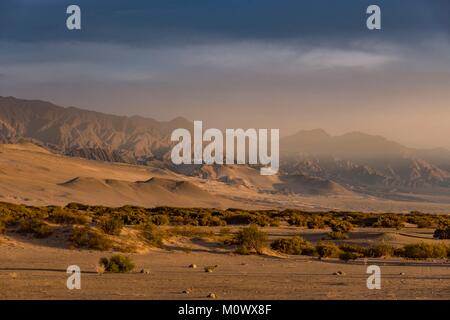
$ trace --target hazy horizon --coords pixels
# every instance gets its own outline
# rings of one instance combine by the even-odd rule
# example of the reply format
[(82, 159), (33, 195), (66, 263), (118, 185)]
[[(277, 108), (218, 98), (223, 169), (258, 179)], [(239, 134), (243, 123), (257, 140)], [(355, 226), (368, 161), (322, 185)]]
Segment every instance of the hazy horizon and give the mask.
[(65, 28), (65, 9), (70, 1), (43, 0), (38, 3), (27, 0), (7, 1), (0, 4), (0, 95), (49, 101), (56, 104), (127, 116), (137, 115), (165, 121), (180, 116), (193, 120), (203, 120), (208, 127), (234, 127), (280, 128), (283, 136), (299, 131), (320, 128), (333, 135), (356, 131), (382, 136), (410, 147), (428, 148), (443, 147), (449, 149), (450, 121), (450, 25), (445, 13), (450, 10), (449, 1), (377, 1), (382, 10), (382, 31), (368, 31), (365, 27), (365, 10), (371, 2), (339, 3), (325, 0), (304, 2), (267, 0), (255, 2), (228, 1), (226, 6), (219, 1), (202, 1), (188, 5), (181, 1), (128, 2), (126, 7), (119, 1), (77, 1), (82, 10), (82, 31), (68, 32)]

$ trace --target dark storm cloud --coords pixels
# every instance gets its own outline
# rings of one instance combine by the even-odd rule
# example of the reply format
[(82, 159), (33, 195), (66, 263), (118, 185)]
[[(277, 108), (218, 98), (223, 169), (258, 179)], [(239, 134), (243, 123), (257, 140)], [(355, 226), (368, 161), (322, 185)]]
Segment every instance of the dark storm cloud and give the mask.
[[(439, 32), (448, 35), (450, 28), (450, 2), (446, 0), (380, 0), (376, 1), (360, 0), (351, 1), (323, 0), (196, 0), (192, 1), (180, 0), (58, 0), (1, 0), (0, 5), (0, 40), (35, 41), (65, 41), (69, 40), (88, 41), (122, 42), (139, 45), (149, 45), (175, 41), (179, 42), (201, 40), (208, 38), (274, 40), (305, 38), (324, 39), (329, 41), (333, 39), (358, 37), (370, 35), (365, 27), (365, 11), (368, 5), (377, 4), (381, 6), (383, 15), (383, 31), (376, 36), (395, 37), (410, 39), (422, 33)], [(83, 19), (83, 32), (68, 33), (65, 27), (65, 10), (69, 4), (77, 4), (81, 6)]]

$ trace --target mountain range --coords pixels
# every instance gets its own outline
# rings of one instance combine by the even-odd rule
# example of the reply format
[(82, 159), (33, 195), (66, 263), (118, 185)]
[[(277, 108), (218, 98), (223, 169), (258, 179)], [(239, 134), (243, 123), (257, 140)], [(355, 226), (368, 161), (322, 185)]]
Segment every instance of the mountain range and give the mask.
[[(205, 170), (205, 166), (197, 166), (193, 169), (174, 168), (167, 159), (171, 148), (170, 135), (175, 128), (192, 128), (192, 122), (180, 117), (166, 122), (137, 116), (128, 117), (107, 114), (70, 107), (66, 108), (44, 101), (19, 99), (12, 97), (0, 97), (0, 143), (16, 143), (24, 140), (33, 142), (55, 153), (96, 160), (134, 164), (145, 164), (154, 163), (186, 175), (193, 175), (211, 179), (231, 179), (217, 173), (218, 168)], [(281, 169), (280, 173), (286, 181), (299, 178), (305, 185), (312, 179), (333, 182), (348, 190), (363, 192), (436, 192), (450, 194), (450, 151), (443, 149), (419, 149), (409, 148), (380, 136), (375, 136), (357, 132), (336, 136), (330, 135), (321, 129), (307, 131), (303, 130), (281, 139), (280, 144)], [(245, 183), (234, 176), (233, 183)]]

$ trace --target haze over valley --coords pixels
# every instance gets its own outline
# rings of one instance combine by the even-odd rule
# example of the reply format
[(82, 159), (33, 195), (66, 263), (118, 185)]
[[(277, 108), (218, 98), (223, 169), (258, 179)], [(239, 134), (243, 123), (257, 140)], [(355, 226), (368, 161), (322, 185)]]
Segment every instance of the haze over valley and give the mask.
[(170, 133), (177, 128), (192, 129), (192, 123), (181, 117), (164, 122), (148, 118), (116, 116), (74, 108), (65, 108), (41, 101), (2, 97), (0, 101), (0, 141), (5, 144), (1, 147), (0, 196), (4, 201), (22, 202), (30, 204), (66, 204), (70, 202), (82, 202), (115, 206), (130, 204), (146, 206), (172, 205), (179, 206), (275, 208), (341, 209), (387, 211), (406, 211), (410, 210), (443, 211), (450, 209), (450, 152), (444, 149), (427, 150), (410, 148), (384, 138), (356, 132), (333, 137), (321, 129), (299, 131), (294, 135), (283, 137), (280, 142), (281, 169), (278, 175), (272, 177), (260, 176), (257, 166), (237, 165), (174, 165), (170, 160)]

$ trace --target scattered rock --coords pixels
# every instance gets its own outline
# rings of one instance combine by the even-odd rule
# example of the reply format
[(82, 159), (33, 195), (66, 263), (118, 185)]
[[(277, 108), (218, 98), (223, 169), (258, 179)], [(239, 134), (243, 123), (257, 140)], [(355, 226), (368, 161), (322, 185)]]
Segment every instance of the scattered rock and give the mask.
[(195, 264), (191, 264), (190, 263), (189, 268), (193, 268), (193, 269), (197, 268), (197, 265)]
[(334, 272), (333, 275), (337, 275), (342, 276), (340, 275), (345, 275), (345, 273), (341, 271), (336, 271), (338, 272)]
[(183, 290), (182, 293), (185, 294), (190, 294), (192, 290), (193, 289), (188, 288), (190, 289)]
[(217, 297), (215, 293), (210, 293), (207, 297), (207, 298), (216, 299)]
[(204, 268), (205, 272), (213, 272), (218, 266), (219, 265), (215, 265), (213, 266), (207, 266)]
[(150, 274), (150, 270), (146, 269), (141, 269), (140, 273), (145, 274)]
[(404, 272), (400, 272), (399, 275), (403, 275), (402, 276), (407, 274)]
[(10, 273), (10, 275), (12, 279), (16, 279), (17, 277), (17, 273), (13, 272), (14, 273)]

